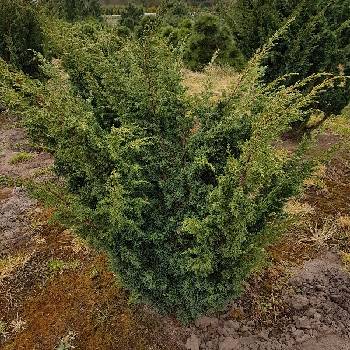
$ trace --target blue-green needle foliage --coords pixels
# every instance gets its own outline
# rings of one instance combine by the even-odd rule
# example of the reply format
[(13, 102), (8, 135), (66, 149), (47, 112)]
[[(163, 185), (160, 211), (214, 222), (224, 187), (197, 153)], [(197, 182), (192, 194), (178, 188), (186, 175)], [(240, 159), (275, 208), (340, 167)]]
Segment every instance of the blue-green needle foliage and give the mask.
[[(55, 157), (56, 172), (66, 180), (66, 191), (48, 190), (45, 195), (58, 207), (61, 218), (91, 243), (108, 253), (113, 267), (134, 298), (156, 306), (160, 311), (175, 314), (182, 320), (190, 320), (208, 311), (220, 309), (239, 294), (243, 281), (259, 264), (264, 256), (264, 248), (277, 234), (270, 227), (282, 217), (282, 207), (287, 199), (297, 193), (313, 165), (304, 156), (307, 143), (303, 141), (295, 152), (288, 152), (275, 143), (292, 122), (302, 119), (320, 90), (332, 83), (332, 78), (326, 77), (307, 94), (300, 92), (308, 81), (322, 77), (316, 76), (288, 87), (277, 84), (263, 85), (260, 78), (263, 72), (259, 62), (266, 54), (266, 48), (253, 58), (239, 80), (224, 97), (214, 98), (209, 91), (200, 97), (188, 98), (181, 82), (181, 66), (177, 58), (164, 43), (154, 38), (144, 38), (138, 41), (131, 41), (111, 53), (113, 60), (103, 59), (107, 54), (105, 49), (96, 65), (102, 72), (96, 85), (97, 76), (91, 76), (91, 97), (83, 99), (63, 69), (45, 65), (46, 74), (52, 76), (44, 85), (27, 81), (22, 74), (11, 72), (4, 62), (0, 61), (0, 73), (5, 77), (0, 84), (1, 103), (24, 115), (29, 132), (38, 140), (51, 149)], [(114, 112), (112, 119), (104, 120), (91, 101), (102, 94)], [(12, 81), (17, 81), (18, 89), (12, 90)], [(33, 96), (27, 96), (29, 86)], [(105, 91), (94, 91), (102, 87)]]

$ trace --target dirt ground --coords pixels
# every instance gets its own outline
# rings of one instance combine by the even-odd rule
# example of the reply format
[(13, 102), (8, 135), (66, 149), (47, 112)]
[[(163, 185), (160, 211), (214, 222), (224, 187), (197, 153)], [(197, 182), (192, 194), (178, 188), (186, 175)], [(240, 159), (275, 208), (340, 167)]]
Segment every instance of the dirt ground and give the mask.
[[(52, 213), (30, 198), (25, 188), (7, 181), (8, 178), (51, 180), (52, 159), (47, 153), (38, 151), (30, 145), (23, 130), (14, 118), (3, 114), (0, 118), (0, 348), (6, 350), (29, 349), (133, 350), (154, 349), (272, 350), (276, 349), (307, 350), (350, 350), (350, 219), (350, 160), (347, 154), (340, 154), (326, 167), (320, 168), (317, 174), (305, 183), (306, 193), (288, 203), (286, 210), (295, 218), (283, 239), (269, 249), (269, 264), (264, 271), (254, 276), (247, 282), (244, 295), (229, 306), (224, 312), (201, 318), (186, 328), (170, 318), (164, 318), (146, 306), (133, 306), (128, 303), (128, 294), (118, 283), (117, 278), (109, 271), (106, 256), (92, 250), (70, 232), (49, 221)], [(327, 139), (322, 142), (327, 146)]]

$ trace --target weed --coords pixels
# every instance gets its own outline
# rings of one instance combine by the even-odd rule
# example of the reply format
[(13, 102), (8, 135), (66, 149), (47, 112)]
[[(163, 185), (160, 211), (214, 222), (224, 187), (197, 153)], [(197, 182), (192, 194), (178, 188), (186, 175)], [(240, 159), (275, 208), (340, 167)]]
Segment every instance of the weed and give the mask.
[(26, 254), (28, 255), (24, 255), (10, 256), (4, 259), (0, 259), (0, 281), (6, 277), (8, 277), (12, 272), (16, 270), (20, 267), (25, 265), (29, 260), (31, 258), (31, 254)]
[(320, 226), (317, 222), (316, 224), (309, 223), (309, 231), (311, 235), (307, 238), (301, 241), (305, 242), (314, 244), (319, 247), (323, 247), (325, 245), (330, 241), (335, 238), (337, 238), (339, 232), (339, 228), (336, 222), (333, 217), (325, 218), (324, 224)]
[(67, 262), (57, 259), (51, 259), (47, 264), (48, 267), (51, 272), (58, 272), (60, 273), (68, 269), (76, 269), (80, 264), (80, 262), (76, 260), (75, 261)]
[(341, 259), (347, 270), (349, 270), (350, 268), (350, 253), (342, 252), (341, 257)]
[(17, 333), (21, 331), (25, 328), (26, 323), (23, 319), (19, 317), (18, 312), (15, 320), (14, 318), (13, 322), (12, 320), (10, 326), (12, 330), (12, 332)]
[(338, 223), (341, 228), (346, 230), (350, 230), (350, 216), (348, 215), (343, 215), (338, 218)]
[(8, 335), (7, 326), (5, 322), (1, 320), (0, 321), (0, 339), (2, 338), (6, 339)]
[(33, 172), (33, 176), (34, 178), (39, 177), (44, 175), (48, 175), (52, 174), (53, 170), (53, 168), (52, 166), (48, 166), (46, 167), (40, 168), (36, 170)]
[(307, 188), (314, 187), (320, 190), (327, 190), (327, 187), (325, 182), (324, 179), (326, 175), (326, 166), (324, 165), (320, 165), (320, 166), (316, 168), (311, 177), (305, 180), (304, 181), (304, 186)]
[(5, 187), (9, 187), (13, 186), (14, 182), (15, 181), (8, 176), (4, 175), (0, 175), (0, 188)]
[(80, 238), (76, 236), (73, 236), (73, 238), (71, 242), (71, 248), (75, 254), (81, 252), (85, 254), (87, 254), (88, 253), (90, 249), (89, 248), (84, 241)]
[(292, 199), (287, 202), (284, 208), (284, 210), (287, 214), (295, 216), (301, 216), (301, 217), (309, 215), (314, 213), (314, 209), (310, 204), (306, 203), (301, 203), (294, 199)]
[(24, 152), (21, 152), (17, 153), (11, 158), (10, 163), (11, 164), (13, 165), (29, 161), (29, 160), (33, 159), (34, 155), (32, 153)]
[(37, 234), (33, 236), (32, 239), (32, 240), (35, 244), (40, 245), (44, 244), (46, 242), (45, 238), (40, 235), (41, 234)]
[(99, 272), (96, 268), (93, 268), (90, 273), (90, 277), (91, 279), (95, 279), (97, 276), (98, 278)]
[(75, 346), (72, 345), (72, 342), (75, 340), (76, 334), (75, 332), (69, 331), (69, 332), (66, 336), (61, 339), (59, 344), (57, 348), (56, 346), (56, 350), (66, 350), (75, 349)]

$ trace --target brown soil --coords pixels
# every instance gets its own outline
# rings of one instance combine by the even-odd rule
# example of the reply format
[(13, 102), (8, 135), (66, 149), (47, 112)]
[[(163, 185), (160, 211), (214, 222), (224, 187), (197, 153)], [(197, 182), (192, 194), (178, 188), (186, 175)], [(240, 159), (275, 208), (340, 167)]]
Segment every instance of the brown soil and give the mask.
[[(105, 350), (169, 349), (262, 350), (284, 349), (299, 350), (341, 350), (350, 349), (350, 276), (339, 257), (350, 252), (350, 226), (337, 224), (339, 218), (350, 216), (350, 163), (348, 155), (339, 154), (328, 166), (320, 182), (309, 183), (307, 191), (298, 201), (309, 206), (312, 210), (301, 214), (289, 228), (289, 233), (269, 250), (271, 264), (248, 281), (244, 295), (233, 303), (224, 312), (200, 319), (186, 328), (146, 307), (129, 305), (127, 292), (117, 283), (118, 279), (109, 271), (106, 257), (88, 248), (69, 231), (47, 222), (52, 213), (42, 208), (39, 203), (29, 197), (25, 189), (18, 187), (0, 187), (0, 348), (5, 350), (30, 349), (98, 349)], [(38, 174), (52, 177), (45, 168), (52, 166), (51, 158), (47, 153), (38, 152), (30, 146), (22, 129), (15, 126), (9, 117), (0, 119), (0, 175), (23, 178), (38, 178)], [(33, 153), (34, 157), (24, 163), (10, 164), (14, 153), (24, 151)], [(331, 136), (322, 141), (321, 147), (332, 144), (334, 140)]]

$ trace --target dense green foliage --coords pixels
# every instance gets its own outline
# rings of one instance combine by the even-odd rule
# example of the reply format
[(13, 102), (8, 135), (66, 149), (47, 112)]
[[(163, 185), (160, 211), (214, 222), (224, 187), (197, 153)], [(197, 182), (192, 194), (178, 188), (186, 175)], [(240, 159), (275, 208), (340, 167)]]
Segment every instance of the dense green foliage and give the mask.
[(121, 17), (121, 25), (126, 27), (131, 30), (134, 30), (137, 25), (139, 25), (144, 15), (144, 8), (140, 6), (137, 6), (131, 3), (130, 3), (123, 9), (122, 9), (120, 13)]
[(286, 20), (292, 13), (299, 1), (295, 0), (237, 0), (233, 1), (229, 0), (220, 0), (217, 6), (217, 10), (221, 17), (227, 22), (231, 29), (240, 49), (247, 58), (251, 57), (257, 49), (261, 48), (274, 33), (283, 25)]
[(96, 118), (110, 127), (117, 122), (120, 105), (118, 98), (122, 85), (119, 85), (120, 78), (118, 69), (115, 68), (116, 60), (121, 60), (118, 52), (124, 41), (120, 36), (118, 27), (104, 27), (100, 22), (82, 22), (70, 24), (57, 20), (54, 26), (52, 21), (45, 26), (45, 31), (47, 39), (50, 43), (47, 49), (51, 56), (55, 56), (60, 58), (66, 72), (69, 74), (71, 82), (76, 90), (84, 99), (89, 100), (94, 110)]
[[(313, 162), (305, 154), (308, 143), (305, 137), (294, 152), (285, 150), (278, 141), (291, 125), (304, 120), (311, 115), (318, 99), (324, 97), (324, 91), (343, 79), (324, 74), (306, 75), (314, 70), (315, 60), (319, 59), (316, 71), (323, 70), (337, 58), (348, 58), (348, 7), (333, 8), (334, 2), (316, 15), (320, 8), (315, 5), (315, 14), (299, 12), (299, 28), (285, 28), (284, 41), (290, 40), (290, 47), (285, 48), (282, 40), (274, 49), (271, 42), (252, 58), (234, 84), (223, 96), (214, 95), (209, 88), (201, 95), (190, 98), (183, 87), (181, 71), (183, 64), (178, 51), (191, 68), (200, 69), (216, 55), (219, 62), (240, 66), (242, 58), (226, 25), (213, 14), (199, 14), (192, 18), (177, 0), (164, 1), (160, 18), (154, 31), (142, 31), (149, 25), (131, 5), (124, 18), (126, 26), (137, 35), (121, 35), (121, 27), (110, 27), (94, 20), (74, 22), (84, 12), (72, 12), (69, 23), (56, 18), (42, 19), (40, 23), (45, 38), (41, 70), (47, 79), (36, 81), (16, 69), (16, 60), (0, 59), (0, 104), (21, 115), (31, 137), (52, 152), (55, 158), (55, 170), (62, 180), (58, 191), (53, 184), (47, 184), (45, 195), (57, 209), (59, 218), (89, 242), (107, 253), (114, 269), (134, 298), (157, 306), (162, 312), (173, 313), (184, 320), (192, 319), (205, 312), (219, 309), (239, 294), (243, 282), (260, 264), (265, 254), (265, 247), (278, 235), (274, 227), (283, 217), (283, 207), (288, 198), (296, 194), (313, 167)], [(301, 81), (292, 82), (289, 76), (280, 79), (283, 70), (276, 72), (277, 81), (272, 81), (278, 65), (262, 69), (262, 63), (276, 58), (279, 52), (287, 59), (291, 48), (296, 56), (291, 69), (300, 62)], [(270, 34), (270, 29), (281, 24), (292, 8), (281, 7), (285, 2), (275, 2), (277, 17), (272, 13), (266, 19), (268, 25), (261, 25), (262, 13), (251, 22), (262, 30), (256, 43), (249, 44), (251, 49)], [(310, 21), (317, 24), (319, 36), (311, 48), (319, 48), (325, 39), (327, 49), (322, 52), (298, 50), (297, 40), (306, 45), (316, 32)], [(250, 17), (258, 7), (254, 7), (244, 15)], [(174, 50), (169, 42), (184, 49)], [(271, 79), (270, 83), (263, 83), (263, 77)], [(331, 7), (334, 11), (331, 16), (326, 13)], [(247, 34), (247, 41), (257, 39)], [(72, 1), (69, 7), (81, 3)], [(327, 56), (330, 51), (339, 56)], [(335, 88), (336, 97), (341, 96)]]
[(25, 0), (1, 0), (0, 5), (0, 55), (3, 59), (30, 74), (35, 74), (37, 70), (37, 64), (35, 56), (35, 52), (42, 52), (43, 40), (43, 34), (41, 28), (36, 6)]
[(92, 17), (99, 18), (102, 12), (101, 5), (99, 0), (42, 0), (48, 6), (51, 11), (60, 17), (70, 21), (80, 20), (88, 17)]
[[(279, 28), (291, 17), (295, 17), (287, 32), (275, 47), (266, 63), (267, 69), (264, 79), (269, 82), (288, 73), (298, 73), (298, 76), (290, 77), (285, 83), (290, 84), (317, 72), (350, 75), (350, 38), (349, 34), (350, 18), (350, 0), (304, 0), (300, 1), (292, 0), (253, 0), (243, 0), (231, 1), (222, 0), (218, 8), (219, 13), (226, 21), (232, 30), (238, 46), (246, 57), (251, 57), (268, 39)], [(326, 92), (320, 100), (318, 107), (328, 115), (332, 113), (338, 114), (350, 102), (350, 83), (340, 82), (340, 86), (336, 89)], [(312, 89), (312, 85), (308, 85), (307, 89)]]
[[(292, 23), (287, 33), (273, 51), (268, 62), (268, 66), (265, 78), (267, 81), (271, 81), (282, 75), (290, 73), (298, 73), (297, 79), (303, 78), (311, 74), (318, 72), (326, 72), (336, 74), (350, 75), (350, 0), (303, 0), (299, 5), (294, 15), (297, 18)], [(350, 102), (350, 81), (340, 81), (339, 87), (331, 91), (327, 91), (322, 97), (319, 106), (327, 114), (332, 113), (339, 114), (344, 107)], [(291, 83), (297, 78), (290, 79)], [(308, 88), (312, 88), (311, 84)]]
[(207, 65), (216, 53), (217, 58), (215, 62), (223, 64), (230, 65), (238, 69), (242, 68), (244, 63), (244, 59), (235, 42), (228, 28), (218, 17), (211, 14), (204, 14), (197, 17), (195, 20), (187, 42), (185, 46), (184, 60), (189, 68), (195, 70), (201, 69)]
[(170, 25), (175, 26), (182, 20), (189, 17), (190, 13), (190, 9), (186, 1), (182, 0), (162, 0), (157, 11), (157, 14), (161, 20), (163, 22)]
[[(209, 93), (189, 100), (181, 83), (180, 62), (164, 43), (155, 36), (125, 43), (117, 50), (102, 40), (103, 44), (92, 47), (87, 38), (80, 41), (86, 49), (63, 56), (63, 66), (68, 67), (70, 79), (60, 68), (45, 64), (43, 71), (52, 78), (44, 83), (29, 81), (24, 75), (12, 73), (4, 62), (0, 61), (1, 82), (0, 87), (1, 103), (24, 115), (29, 133), (54, 152), (56, 172), (66, 179), (68, 194), (62, 198), (62, 190), (49, 192), (54, 204), (61, 203), (60, 216), (86, 239), (107, 252), (124, 285), (131, 290), (134, 297), (157, 306), (161, 311), (174, 313), (182, 319), (191, 319), (206, 311), (220, 308), (239, 293), (243, 280), (256, 268), (264, 254), (264, 246), (277, 234), (269, 227), (280, 218), (284, 202), (297, 191), (312, 165), (303, 156), (306, 147), (303, 142), (295, 153), (289, 153), (276, 146), (276, 141), (292, 122), (301, 119), (319, 91), (332, 82), (327, 80), (307, 95), (299, 91), (306, 82), (287, 88), (259, 83), (263, 70), (259, 67), (264, 51), (252, 60), (238, 82), (226, 96), (214, 100)], [(117, 114), (112, 119), (98, 112), (101, 101), (107, 101)], [(86, 84), (77, 90), (79, 72), (86, 76), (93, 72)], [(102, 32), (95, 39), (97, 43), (107, 35)], [(81, 91), (90, 92), (89, 97), (82, 98)], [(112, 53), (106, 60), (107, 51)], [(76, 62), (69, 61), (75, 56)]]

